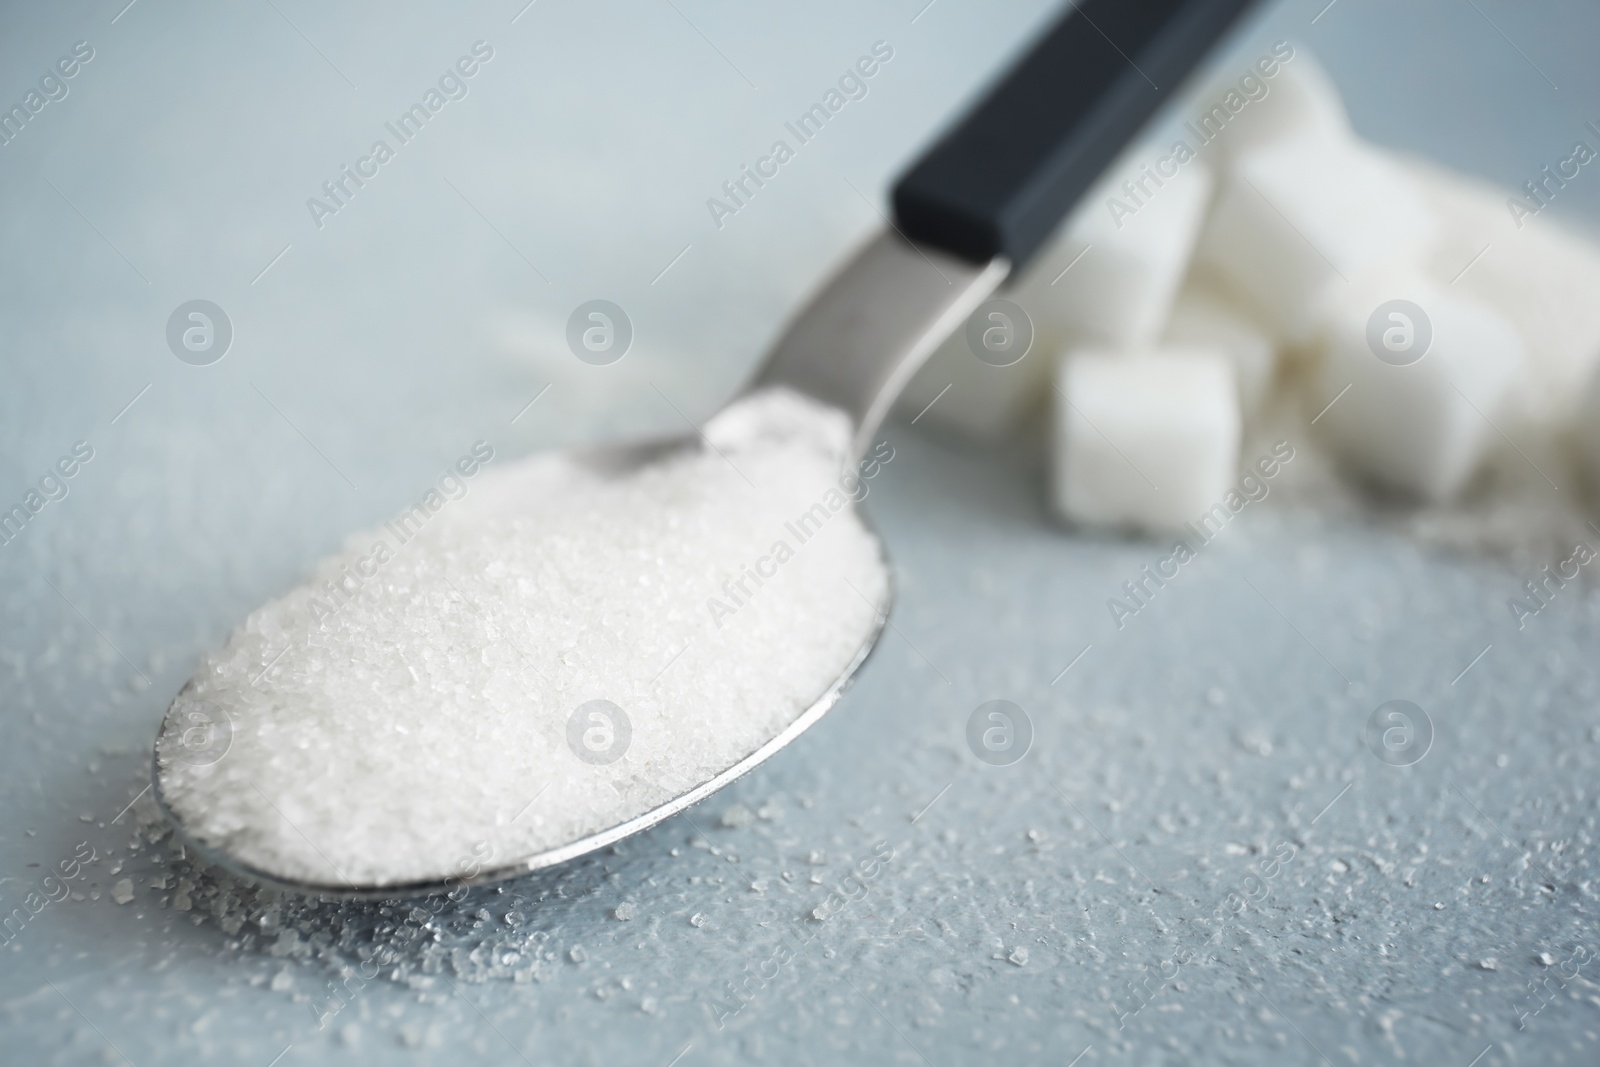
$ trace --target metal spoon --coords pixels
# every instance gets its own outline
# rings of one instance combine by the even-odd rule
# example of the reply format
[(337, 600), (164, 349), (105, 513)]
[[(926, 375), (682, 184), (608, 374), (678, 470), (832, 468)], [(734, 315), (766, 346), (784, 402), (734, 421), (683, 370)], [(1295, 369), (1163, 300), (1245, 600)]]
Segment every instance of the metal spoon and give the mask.
[[(1161, 101), (1253, 0), (1085, 0), (1049, 30), (984, 99), (904, 176), (893, 191), (896, 221), (868, 241), (793, 321), (750, 387), (786, 386), (846, 412), (854, 420), (854, 455), (859, 458), (899, 394), (923, 361), (1032, 253)], [(877, 642), (889, 605), (885, 602), (869, 635), (810, 706), (775, 736), (721, 772), (647, 812), (557, 847), (439, 879), (383, 885), (298, 881), (252, 866), (191, 831), (168, 803), (162, 781), (186, 732), (187, 686), (167, 712), (153, 758), (153, 796), (185, 844), (209, 862), (259, 883), (327, 897), (393, 898), (451, 891), (457, 887), (509, 878), (570, 860), (648, 828), (697, 803), (777, 753), (833, 707)], [(596, 469), (619, 474), (679, 449), (700, 447), (696, 436), (590, 450), (566, 458)]]

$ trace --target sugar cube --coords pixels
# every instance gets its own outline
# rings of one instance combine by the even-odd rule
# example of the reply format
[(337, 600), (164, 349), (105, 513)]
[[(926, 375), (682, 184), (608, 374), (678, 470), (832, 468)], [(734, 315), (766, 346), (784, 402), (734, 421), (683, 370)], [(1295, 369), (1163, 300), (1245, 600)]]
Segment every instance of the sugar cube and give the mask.
[(1317, 430), (1344, 467), (1360, 477), (1406, 495), (1436, 502), (1454, 497), (1475, 470), (1494, 437), (1524, 362), (1524, 346), (1512, 323), (1485, 302), (1410, 272), (1378, 270), (1329, 295), (1318, 309), (1317, 353), (1320, 358), (1308, 404)]
[[(1527, 348), (1528, 363), (1515, 391), (1513, 418), (1522, 423), (1564, 423), (1571, 418), (1600, 357), (1600, 248), (1543, 217), (1532, 217), (1525, 212), (1531, 200), (1426, 163), (1408, 160), (1404, 163), (1416, 177), (1441, 223), (1426, 264), (1432, 277), (1488, 303), (1514, 323)], [(1513, 214), (1512, 203), (1521, 204), (1524, 210)]]
[[(1308, 134), (1334, 138), (1349, 138), (1353, 136), (1339, 93), (1324, 69), (1304, 50), (1287, 46), (1288, 58), (1281, 61), (1283, 48), (1271, 56), (1263, 56), (1254, 73), (1260, 75), (1253, 84), (1239, 82), (1237, 94), (1230, 100), (1226, 95), (1235, 85), (1219, 85), (1198, 95), (1202, 103), (1194, 124), (1200, 132), (1213, 139), (1207, 143), (1225, 164), (1245, 153), (1287, 138)], [(1243, 100), (1236, 115), (1225, 105)], [(1264, 88), (1265, 96), (1255, 97)], [(1276, 69), (1269, 77), (1266, 69)]]
[(1223, 184), (1196, 253), (1197, 260), (1220, 273), (1285, 341), (1295, 345), (1309, 340), (1311, 325), (1307, 312), (1330, 284), (1342, 284), (1381, 261), (1420, 255), (1434, 231), (1433, 215), (1415, 179), (1383, 155), (1356, 142), (1305, 133), (1241, 155)]
[(1150, 532), (1178, 529), (1224, 497), (1236, 472), (1241, 430), (1238, 395), (1229, 358), (1209, 350), (1151, 347), (1131, 353), (1088, 348), (1069, 353), (1060, 363), (1052, 461), (1054, 503), (1063, 516), (1078, 523), (1132, 527)]
[(1214, 181), (1205, 165), (1193, 161), (1165, 180), (1144, 162), (1116, 169), (1089, 194), (1070, 221), (1063, 241), (1057, 242), (1015, 287), (1016, 298), (1035, 319), (1039, 337), (1053, 353), (1071, 344), (1103, 343), (1117, 348), (1150, 344), (1159, 336), (1186, 271), (1210, 201)]
[(1190, 277), (1179, 292), (1163, 336), (1163, 344), (1214, 351), (1226, 356), (1233, 364), (1242, 413), (1249, 416), (1259, 412), (1272, 381), (1276, 364), (1276, 347), (1267, 333), (1218, 282), (1200, 272)]

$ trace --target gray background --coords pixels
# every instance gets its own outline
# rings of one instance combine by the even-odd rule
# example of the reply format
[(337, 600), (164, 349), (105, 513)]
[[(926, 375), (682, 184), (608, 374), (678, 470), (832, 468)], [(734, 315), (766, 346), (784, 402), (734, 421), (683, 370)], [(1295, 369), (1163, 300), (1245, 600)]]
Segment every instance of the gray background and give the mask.
[[(1158, 547), (1066, 536), (1041, 511), (1035, 462), (889, 428), (897, 453), (866, 505), (897, 566), (895, 623), (842, 705), (796, 745), (720, 797), (609, 854), (471, 898), (441, 933), (443, 980), (376, 981), (323, 1030), (309, 1007), (338, 961), (247, 946), (148, 887), (155, 860), (124, 853), (156, 723), (201, 653), (352, 530), (388, 517), (478, 437), (510, 456), (557, 444), (682, 427), (731, 395), (797, 302), (876, 221), (894, 172), (1056, 7), (1046, 3), (815, 3), (759, 13), (728, 3), (468, 3), (421, 15), (280, 1), (221, 5), (11, 5), (0, 24), (0, 102), (10, 104), (79, 39), (97, 55), (0, 155), (0, 500), (10, 505), (80, 438), (96, 457), (0, 557), (1, 707), (0, 913), (85, 839), (104, 857), (0, 951), (1, 1058), (32, 1063), (334, 1062), (727, 1062), (1310, 1063), (1594, 1063), (1600, 1022), (1594, 963), (1518, 1027), (1527, 986), (1593, 944), (1598, 600), (1576, 588), (1518, 632), (1503, 604), (1527, 576), (1283, 508), (1253, 511), (1120, 633), (1103, 603)], [(1586, 3), (1299, 1), (1273, 6), (1214, 62), (1224, 72), (1284, 36), (1325, 61), (1364, 135), (1515, 186), (1562, 156), (1600, 111), (1600, 10)], [(496, 50), (470, 88), (320, 231), (303, 203), (479, 38)], [(850, 107), (720, 231), (703, 203), (880, 38), (896, 55)], [(566, 353), (561, 330), (572, 307), (599, 296), (627, 308), (637, 340), (620, 364), (592, 368)], [(1027, 708), (1038, 736), (1021, 764), (988, 768), (965, 750), (966, 716), (996, 696)], [(1382, 765), (1361, 742), (1367, 716), (1392, 697), (1418, 702), (1437, 731), (1428, 756), (1407, 769)], [(170, 311), (196, 297), (225, 307), (237, 333), (226, 359), (201, 369), (178, 362), (163, 340)], [(469, 958), (515, 902), (542, 957), (531, 981), (500, 979)], [(714, 999), (797, 930), (808, 941), (740, 1014), (717, 1027)], [(896, 851), (862, 899), (823, 922), (807, 916), (878, 840)], [(1600, 180), (1585, 171), (1552, 210), (1579, 222), (1600, 220)], [(1201, 944), (1161, 993), (1135, 1015), (1128, 984)], [(1219, 932), (1201, 925), (1230, 891), (1267, 892)], [(138, 887), (127, 906), (108, 899), (116, 862)], [(322, 907), (306, 928), (337, 929), (347, 914)], [(1295, 859), (1252, 882), (1284, 841)]]

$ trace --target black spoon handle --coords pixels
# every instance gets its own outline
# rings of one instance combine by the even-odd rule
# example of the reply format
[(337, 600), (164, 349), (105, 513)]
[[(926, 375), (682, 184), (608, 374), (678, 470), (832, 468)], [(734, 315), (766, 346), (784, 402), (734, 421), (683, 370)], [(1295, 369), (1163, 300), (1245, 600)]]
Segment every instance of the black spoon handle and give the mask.
[(1157, 108), (1254, 0), (1082, 0), (1062, 17), (973, 108), (905, 173), (893, 189), (893, 204), (898, 229), (908, 238), (981, 264), (1001, 255), (1020, 268)]

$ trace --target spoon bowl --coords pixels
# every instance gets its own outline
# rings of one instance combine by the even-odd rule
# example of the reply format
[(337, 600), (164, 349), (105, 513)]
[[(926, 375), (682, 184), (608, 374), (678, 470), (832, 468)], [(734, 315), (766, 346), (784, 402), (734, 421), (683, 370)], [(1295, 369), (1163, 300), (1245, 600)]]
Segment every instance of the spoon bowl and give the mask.
[[(430, 879), (367, 886), (288, 879), (245, 862), (188, 831), (163, 794), (159, 744), (152, 762), (152, 798), (186, 848), (208, 863), (250, 882), (325, 899), (390, 899), (445, 894), (467, 887), (510, 879), (575, 859), (648, 829), (697, 804), (766, 761), (817, 722), (838, 701), (875, 648), (887, 617), (888, 603), (884, 604), (870, 635), (828, 689), (786, 727), (747, 756), (705, 782), (667, 802), (623, 822), (556, 847), (511, 860), (460, 871), (444, 879)], [(168, 714), (173, 715), (183, 699), (182, 693)]]

